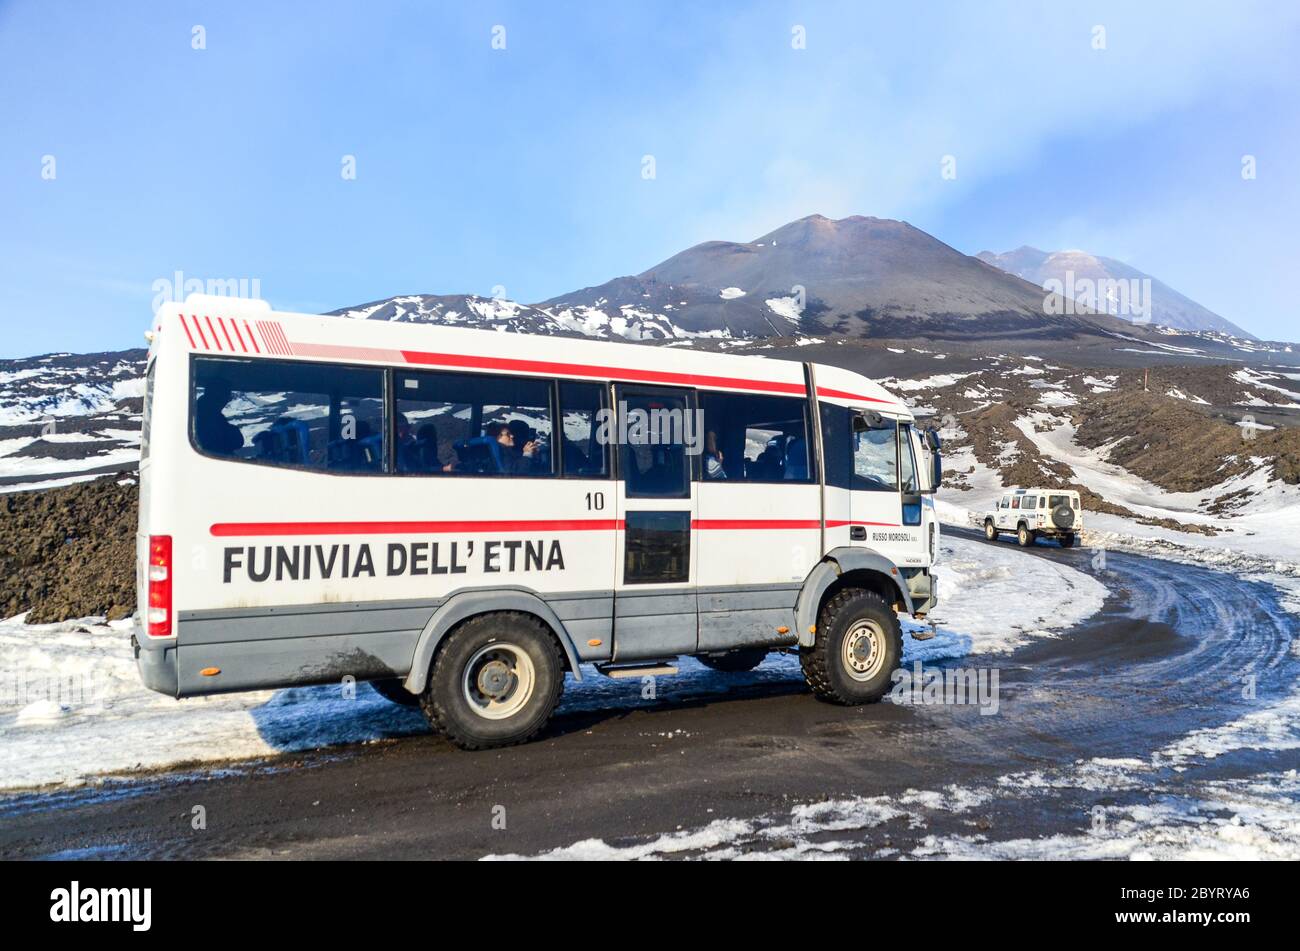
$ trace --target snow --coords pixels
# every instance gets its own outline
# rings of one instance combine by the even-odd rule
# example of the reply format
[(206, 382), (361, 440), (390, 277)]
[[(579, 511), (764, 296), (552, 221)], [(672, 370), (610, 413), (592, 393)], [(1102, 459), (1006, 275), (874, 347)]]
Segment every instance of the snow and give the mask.
[(738, 287), (729, 287), (721, 289), (719, 293), (719, 297), (726, 300), (736, 299), (745, 296), (746, 292)]
[(943, 388), (954, 385), (961, 380), (975, 374), (969, 371), (968, 373), (958, 373), (936, 374), (919, 380), (889, 378), (879, 379), (880, 384), (888, 389), (904, 392), (913, 392), (923, 390)]
[(798, 322), (801, 317), (798, 299), (794, 297), (778, 297), (765, 300), (767, 307), (776, 315), (792, 322)]

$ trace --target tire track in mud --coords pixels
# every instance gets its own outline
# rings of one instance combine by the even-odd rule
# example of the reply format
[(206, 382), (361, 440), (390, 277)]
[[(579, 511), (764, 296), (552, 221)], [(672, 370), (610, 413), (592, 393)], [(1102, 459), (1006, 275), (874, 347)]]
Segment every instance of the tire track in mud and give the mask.
[[(1270, 585), (1194, 566), (1109, 551), (1103, 579), (1112, 593), (1101, 613), (1060, 637), (1039, 639), (1010, 654), (952, 658), (928, 667), (997, 667), (1002, 694), (997, 715), (982, 717), (976, 707), (880, 705), (844, 709), (815, 702), (798, 681), (797, 664), (734, 680), (720, 677), (649, 703), (610, 696), (604, 705), (567, 707), (543, 740), (524, 747), (479, 754), (458, 754), (438, 737), (422, 736), (282, 758), (245, 767), (192, 771), (92, 789), (0, 798), (0, 854), (10, 857), (60, 854), (135, 857), (477, 857), (491, 853), (535, 854), (590, 839), (641, 848), (673, 829), (721, 831), (650, 854), (815, 853), (831, 842), (841, 854), (882, 855), (916, 852), (931, 838), (981, 836), (996, 842), (1084, 831), (1098, 802), (1138, 801), (1163, 792), (1122, 783), (1110, 792), (1091, 783), (1110, 761), (1141, 762), (1196, 730), (1216, 729), (1287, 695), (1294, 687), (1300, 662), (1291, 652), (1295, 623)], [(1091, 571), (1091, 552), (1043, 547), (1031, 553)], [(1013, 778), (1060, 774), (1060, 785), (1026, 799)], [(1223, 775), (1275, 768), (1276, 757), (1217, 764)], [(196, 834), (188, 823), (195, 803), (207, 809), (209, 828)], [(507, 808), (508, 832), (493, 831), (491, 819), (496, 806)], [(1242, 698), (1247, 671), (1254, 674), (1255, 700)], [(1180, 780), (1162, 771), (1141, 781), (1166, 784)]]

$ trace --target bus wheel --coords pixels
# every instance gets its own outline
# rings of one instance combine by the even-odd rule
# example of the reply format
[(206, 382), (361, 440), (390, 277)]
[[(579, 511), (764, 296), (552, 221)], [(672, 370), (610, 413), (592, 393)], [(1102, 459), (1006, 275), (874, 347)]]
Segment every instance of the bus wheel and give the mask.
[(1017, 538), (1018, 544), (1022, 547), (1029, 547), (1035, 542), (1035, 535), (1022, 523), (1017, 530)]
[(903, 651), (901, 628), (896, 614), (881, 596), (869, 590), (850, 588), (836, 594), (821, 608), (814, 646), (800, 648), (800, 658), (805, 680), (818, 698), (829, 702), (847, 705), (875, 702), (883, 697), (889, 689), (893, 672), (901, 664)]
[(987, 540), (991, 542), (997, 542), (999, 533), (992, 519), (986, 519), (984, 526), (984, 532)]
[(748, 648), (719, 653), (698, 655), (697, 659), (706, 666), (716, 671), (734, 673), (747, 672), (757, 667), (767, 656), (768, 652), (767, 648)]
[(533, 616), (519, 612), (500, 612), (471, 617), (449, 634), (436, 655), (428, 685), (420, 699), (421, 707), (432, 727), (461, 749), (478, 750), (519, 744), (534, 738), (548, 722), (561, 694), (565, 670), (559, 645), (545, 624)]
[(1059, 536), (1059, 543), (1062, 548), (1070, 548), (1074, 546), (1076, 537), (1073, 533), (1067, 533)]
[(419, 696), (406, 689), (401, 679), (394, 678), (370, 681), (371, 687), (386, 700), (404, 706), (415, 706), (419, 704)]

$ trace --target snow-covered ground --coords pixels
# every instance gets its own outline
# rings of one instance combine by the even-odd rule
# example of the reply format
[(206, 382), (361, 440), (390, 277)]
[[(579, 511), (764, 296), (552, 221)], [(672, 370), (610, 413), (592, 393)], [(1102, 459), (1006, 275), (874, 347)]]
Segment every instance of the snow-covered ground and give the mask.
[[(393, 705), (362, 683), (350, 690), (334, 685), (175, 700), (143, 688), (129, 650), (129, 621), (107, 623), (95, 618), (49, 625), (27, 625), (17, 618), (0, 624), (0, 789), (83, 783), (108, 774), (170, 767), (185, 763), (245, 759), (345, 743), (370, 741), (426, 731), (420, 712)], [(1100, 609), (1106, 590), (1096, 579), (1066, 566), (1024, 554), (1009, 546), (992, 551), (975, 542), (957, 538), (944, 540), (940, 608), (931, 615), (937, 636), (925, 641), (905, 640), (905, 662), (1008, 651), (1032, 638), (1058, 634)], [(659, 694), (725, 692), (739, 683), (801, 679), (798, 659), (792, 655), (772, 654), (753, 674), (720, 676), (692, 659), (683, 659), (680, 675), (662, 680)], [(582, 683), (569, 683), (560, 711), (638, 703), (640, 683), (610, 680), (587, 668)], [(1036, 588), (1067, 586), (1075, 593), (1054, 613), (1021, 617), (1019, 593), (1027, 585)]]
[[(1145, 759), (1085, 759), (1058, 771), (1011, 772), (986, 785), (908, 791), (898, 796), (857, 797), (796, 805), (788, 811), (746, 820), (721, 818), (699, 828), (682, 830), (631, 845), (615, 846), (598, 839), (584, 840), (535, 858), (625, 860), (685, 856), (719, 859), (900, 857), (892, 847), (864, 852), (864, 834), (888, 822), (903, 821), (912, 829), (926, 829), (936, 821), (963, 817), (994, 802), (1032, 809), (1038, 801), (1061, 794), (1094, 793), (1120, 800), (1125, 792), (1157, 790), (1154, 802), (1092, 806), (1086, 833), (991, 841), (985, 834), (927, 835), (901, 858), (1025, 859), (1062, 858), (1111, 859), (1300, 859), (1300, 777), (1295, 769), (1243, 778), (1178, 781), (1180, 774), (1232, 753), (1247, 750), (1293, 750), (1300, 747), (1300, 694), (1296, 694), (1217, 728), (1196, 731)], [(1160, 785), (1175, 777), (1167, 793)], [(489, 858), (518, 859), (517, 854)]]

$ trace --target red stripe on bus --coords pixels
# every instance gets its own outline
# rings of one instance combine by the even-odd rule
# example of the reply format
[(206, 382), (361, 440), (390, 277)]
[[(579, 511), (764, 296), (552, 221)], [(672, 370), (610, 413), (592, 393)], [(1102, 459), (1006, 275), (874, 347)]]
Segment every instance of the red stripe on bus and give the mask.
[(242, 352), (246, 353), (248, 352), (248, 348), (239, 329), (238, 322), (235, 318), (232, 318), (231, 325), (234, 330), (236, 338), (240, 344)]
[(894, 401), (823, 387), (817, 387), (817, 396), (821, 396), (851, 400), (859, 400), (868, 402), (883, 403), (893, 403)]
[(246, 523), (219, 523), (211, 525), (210, 534), (217, 537), (295, 535), (416, 534), (545, 531), (571, 531), (614, 530), (623, 528), (623, 521), (612, 519), (557, 519), (553, 520), (437, 521), (320, 522)]
[[(608, 531), (625, 529), (625, 521), (614, 519), (557, 519), (553, 520), (495, 520), (334, 522), (215, 523), (210, 528), (210, 534), (216, 537), (298, 535), (417, 534), (546, 531)], [(818, 529), (821, 524), (819, 519), (694, 519), (691, 526), (698, 530), (759, 530)], [(827, 521), (827, 527), (841, 527), (849, 525), (898, 527), (896, 523), (850, 521)]]
[(284, 348), (286, 355), (293, 355), (294, 351), (282, 327), (277, 323), (275, 326), (275, 331)]
[(402, 350), (401, 354), (407, 362), (413, 364), (501, 370), (556, 376), (594, 377), (625, 381), (752, 390), (805, 395), (807, 390), (803, 383), (790, 383), (698, 374), (498, 357)]
[(189, 341), (191, 349), (197, 349), (194, 339), (185, 320), (184, 315), (178, 315), (183, 328)]
[(221, 351), (220, 342), (219, 338), (212, 324), (211, 318), (205, 315), (204, 320), (207, 322), (208, 328), (211, 333), (215, 346), (218, 351)]
[(192, 315), (192, 319), (194, 320), (195, 327), (198, 333), (204, 349), (206, 350), (210, 349), (205, 336), (204, 336), (201, 323), (196, 315)]
[(250, 343), (252, 344), (255, 353), (260, 354), (262, 352), (258, 345), (253, 331), (247, 320), (245, 320), (245, 329), (248, 334)]
[(234, 352), (234, 348), (233, 341), (230, 335), (223, 318), (218, 317), (218, 323), (221, 328), (231, 352)]
[(829, 528), (834, 528), (850, 526), (893, 527), (903, 527), (896, 523), (890, 523), (870, 521), (844, 520), (827, 520), (826, 525)]
[(275, 354), (275, 351), (271, 340), (269, 340), (265, 324), (263, 321), (255, 321), (256, 325), (267, 353)]
[(821, 524), (819, 519), (698, 519), (692, 521), (692, 527), (703, 530), (804, 529), (819, 529)]

